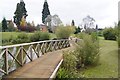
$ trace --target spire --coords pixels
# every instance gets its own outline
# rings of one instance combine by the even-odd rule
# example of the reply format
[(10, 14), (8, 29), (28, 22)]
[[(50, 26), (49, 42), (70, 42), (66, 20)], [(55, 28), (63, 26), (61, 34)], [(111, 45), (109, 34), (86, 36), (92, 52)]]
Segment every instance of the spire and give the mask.
[(20, 2), (25, 2), (22, 0), (20, 0)]

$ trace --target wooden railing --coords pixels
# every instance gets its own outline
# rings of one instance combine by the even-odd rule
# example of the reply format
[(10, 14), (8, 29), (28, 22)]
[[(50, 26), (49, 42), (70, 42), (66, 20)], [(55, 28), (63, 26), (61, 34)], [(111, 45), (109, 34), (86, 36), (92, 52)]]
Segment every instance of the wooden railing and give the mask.
[(14, 45), (6, 46), (0, 46), (0, 75), (6, 75), (10, 73), (12, 71), (13, 71), (27, 63), (33, 61), (33, 60), (38, 58), (48, 52), (52, 52), (52, 51), (60, 49), (69, 47), (70, 46), (69, 41), (68, 39), (64, 39), (60, 40), (51, 40), (43, 41), (28, 43)]

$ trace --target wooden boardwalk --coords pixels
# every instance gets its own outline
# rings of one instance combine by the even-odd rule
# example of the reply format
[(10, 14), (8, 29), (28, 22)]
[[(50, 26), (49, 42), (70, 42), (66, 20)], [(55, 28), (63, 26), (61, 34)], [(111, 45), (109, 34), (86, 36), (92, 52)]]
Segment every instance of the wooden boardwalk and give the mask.
[(18, 69), (12, 72), (7, 76), (3, 76), (3, 80), (9, 80), (11, 78), (50, 78), (52, 75), (55, 69), (62, 59), (63, 59), (62, 56), (63, 51), (68, 50), (70, 50), (70, 46), (69, 48), (64, 49), (51, 52), (49, 52), (37, 59), (27, 64), (26, 64), (22, 67), (21, 67)]
[[(3, 76), (2, 79), (3, 80), (27, 80), (25, 79), (29, 80), (32, 79), (32, 80), (36, 79), (40, 80), (38, 79), (48, 79), (55, 78), (56, 76), (57, 71), (61, 64), (63, 60), (63, 51), (69, 51), (74, 49), (76, 44), (75, 43), (75, 39), (71, 40), (70, 40), (68, 44), (68, 40), (59, 40), (55, 41), (54, 40), (55, 44), (50, 44), (54, 42), (53, 41), (49, 41), (39, 42), (24, 44), (18, 45), (9, 46), (5, 47), (5, 49), (0, 57), (3, 56), (4, 53), (5, 55), (6, 56), (2, 58), (5, 58), (5, 70), (0, 69), (0, 71), (5, 72), (3, 73), (8, 73), (8, 74)], [(35, 49), (31, 46), (34, 44), (38, 44), (36, 45), (36, 49), (35, 51), (40, 47), (38, 46), (41, 42), (42, 47), (48, 43), (48, 45), (52, 45), (45, 48), (46, 50), (51, 49), (52, 49), (52, 52), (47, 52), (43, 54), (45, 55), (39, 56), (38, 54), (39, 52), (39, 51), (35, 54), (38, 55), (38, 57), (39, 58), (37, 58), (33, 60), (32, 60), (32, 56), (29, 56), (27, 52), (26, 51), (26, 55), (30, 58), (29, 59), (33, 61), (28, 62), (30, 63), (23, 64), (23, 61), (22, 63), (23, 65), (20, 67), (14, 70), (15, 71), (8, 72), (9, 68), (8, 61), (9, 58), (7, 58), (8, 52), (11, 55), (13, 54), (9, 52), (8, 51), (9, 48), (19, 47), (20, 45), (20, 50), (25, 48), (22, 48), (27, 45), (30, 45), (29, 49), (32, 50), (32, 48)], [(17, 58), (13, 56), (12, 57), (15, 59), (12, 61), (16, 61), (18, 62)], [(20, 52), (16, 54), (21, 54), (21, 52), (17, 51)], [(57, 50), (54, 49), (57, 48)], [(70, 43), (70, 48), (69, 46)], [(66, 48), (64, 47), (67, 46)], [(42, 49), (44, 50), (43, 47)], [(22, 56), (21, 58), (23, 58)], [(59, 45), (56, 45), (57, 44)], [(4, 50), (4, 47), (3, 48)], [(22, 53), (23, 55), (23, 52)]]

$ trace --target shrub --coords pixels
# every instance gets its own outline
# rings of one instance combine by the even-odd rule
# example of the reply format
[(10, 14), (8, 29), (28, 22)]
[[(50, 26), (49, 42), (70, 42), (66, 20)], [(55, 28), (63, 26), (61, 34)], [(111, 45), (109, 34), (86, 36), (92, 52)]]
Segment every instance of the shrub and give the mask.
[(11, 21), (8, 25), (8, 31), (10, 32), (18, 30), (16, 29), (18, 28), (14, 27), (14, 25)]
[(103, 36), (103, 31), (101, 30), (102, 31), (98, 31), (98, 36)]
[(2, 44), (3, 46), (7, 45), (11, 45), (12, 44), (13, 36), (9, 36), (11, 37), (9, 38), (2, 39)]
[(30, 36), (30, 41), (35, 42), (35, 41), (48, 40), (50, 39), (50, 36), (48, 32), (35, 32), (34, 34)]
[[(69, 80), (71, 78), (73, 80), (73, 78), (78, 78), (78, 76), (75, 71), (66, 70), (65, 68), (60, 68), (58, 72), (55, 80), (63, 79), (64, 80), (63, 78), (65, 78), (65, 80)], [(81, 77), (79, 74), (79, 79)]]
[(59, 28), (58, 26), (55, 32), (55, 33), (57, 37), (57, 38), (61, 39), (65, 39), (69, 38), (70, 35), (75, 32), (75, 28), (70, 26), (60, 26)]
[(103, 32), (104, 39), (107, 40), (116, 40), (116, 34), (114, 29), (112, 28), (106, 28)]
[(81, 32), (81, 31), (80, 27), (77, 28), (76, 26), (74, 34), (77, 34)]
[(76, 78), (75, 72), (76, 70), (76, 66), (77, 62), (76, 64), (77, 59), (74, 54), (74, 52), (69, 51), (65, 51), (63, 55), (63, 59), (64, 59), (62, 64), (57, 74), (57, 75), (56, 79), (61, 78)]
[(76, 34), (77, 39), (78, 38), (83, 39), (85, 34), (87, 33), (82, 32), (78, 34)]
[(18, 38), (14, 38), (12, 41), (13, 44), (17, 44), (22, 43), (30, 42), (28, 35), (25, 33), (24, 32), (20, 33), (17, 37)]
[(76, 66), (77, 62), (76, 64), (77, 59), (74, 54), (73, 52), (65, 52), (63, 55), (63, 59), (64, 59), (62, 67), (63, 67), (67, 70), (71, 71), (76, 69)]
[(47, 32), (41, 32), (40, 40), (49, 40), (50, 38), (50, 34)]
[(98, 37), (96, 32), (92, 32), (91, 35), (92, 41), (94, 42), (98, 40)]
[(82, 41), (78, 43), (79, 47), (78, 45), (75, 51), (75, 54), (78, 60), (78, 65), (76, 66), (83, 66), (84, 68), (84, 65), (89, 65), (96, 64), (97, 63), (99, 59), (99, 54), (98, 56), (99, 50), (99, 46), (97, 41), (93, 42), (91, 36), (89, 35), (84, 35), (83, 41)]

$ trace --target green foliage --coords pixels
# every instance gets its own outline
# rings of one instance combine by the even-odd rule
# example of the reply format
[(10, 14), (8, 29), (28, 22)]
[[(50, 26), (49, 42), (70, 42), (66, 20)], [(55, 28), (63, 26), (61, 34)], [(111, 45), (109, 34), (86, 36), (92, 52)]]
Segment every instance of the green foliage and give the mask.
[(77, 39), (78, 38), (83, 39), (85, 37), (83, 36), (87, 34), (83, 32), (82, 32), (78, 34), (76, 34)]
[(15, 28), (13, 23), (9, 23), (11, 24), (8, 24), (8, 31), (11, 32), (16, 31), (18, 29), (16, 28)]
[(102, 37), (103, 35), (103, 31), (99, 31), (98, 33), (99, 34), (97, 35)]
[(74, 34), (77, 34), (81, 32), (81, 31), (80, 27), (74, 29), (76, 30)]
[(11, 36), (8, 38), (2, 39), (2, 45), (8, 45), (12, 44), (13, 36)]
[(26, 35), (28, 34), (23, 32), (21, 33), (16, 37), (18, 38), (14, 38), (12, 41), (13, 44), (25, 43), (30, 42), (29, 37), (30, 36)]
[(20, 22), (23, 16), (26, 18), (28, 16), (27, 13), (25, 6), (25, 3), (23, 2), (19, 2), (21, 3), (17, 3), (17, 5), (16, 10), (14, 14), (15, 14), (14, 19), (15, 24), (18, 26), (20, 25)]
[(42, 17), (42, 23), (45, 23), (45, 17), (46, 19), (48, 15), (50, 15), (49, 7), (47, 2), (45, 1), (43, 6)]
[(85, 33), (90, 34), (93, 32), (96, 32), (96, 29), (91, 28), (87, 28), (85, 31)]
[[(65, 68), (60, 68), (57, 74), (56, 79), (57, 80), (61, 79), (60, 80), (62, 79), (69, 80), (71, 77), (72, 79), (73, 80), (73, 78), (78, 78), (78, 76), (77, 76), (75, 71), (66, 70)], [(80, 76), (79, 75), (79, 77), (80, 77)]]
[[(1, 41), (2, 39), (2, 44), (0, 45), (5, 45), (3, 46), (8, 45), (16, 44), (14, 41), (16, 41), (18, 37), (18, 35), (19, 35), (23, 34), (20, 32), (0, 32), (1, 36), (2, 34), (2, 38)], [(26, 34), (27, 34), (28, 37), (34, 33), (27, 33), (23, 32)], [(17, 42), (18, 45), (20, 43)], [(29, 39), (28, 40), (29, 42)]]
[(76, 68), (77, 62), (76, 63), (77, 60), (76, 55), (75, 57), (74, 52), (68, 51), (69, 52), (65, 51), (63, 55), (63, 59), (64, 59), (60, 69), (59, 70), (57, 74), (57, 75), (56, 79), (67, 78), (77, 78), (76, 72)]
[(76, 63), (77, 59), (74, 54), (73, 52), (64, 52), (63, 57), (64, 61), (63, 62), (62, 68), (63, 67), (67, 70), (72, 71), (76, 69), (75, 65), (78, 63)]
[(80, 64), (77, 66), (82, 65), (80, 66), (85, 65), (89, 65), (96, 64), (97, 63), (99, 59), (99, 54), (98, 56), (99, 50), (98, 40), (97, 42), (96, 39), (92, 39), (94, 40), (96, 41), (92, 41), (92, 40), (91, 36), (86, 34), (85, 34), (83, 38), (83, 41), (82, 41), (78, 43), (79, 47), (78, 45), (75, 51), (76, 51), (76, 56), (78, 60), (78, 64)]
[(61, 39), (65, 39), (69, 38), (70, 35), (74, 33), (75, 29), (74, 27), (68, 26), (60, 26), (59, 28), (58, 26), (55, 32), (55, 33), (57, 37), (57, 38)]
[(7, 22), (5, 18), (3, 18), (2, 23), (2, 31), (4, 32), (8, 29), (7, 26)]
[(116, 41), (104, 40), (104, 38), (102, 37), (98, 38), (100, 39), (99, 44), (101, 48), (100, 51), (100, 58), (99, 62), (97, 66), (87, 66), (86, 69), (81, 69), (83, 70), (79, 71), (79, 75), (80, 74), (84, 75), (85, 78), (93, 78), (91, 79), (96, 78), (102, 78), (100, 79), (105, 78), (117, 78), (118, 76), (118, 63), (119, 65), (118, 58), (118, 49)]
[(38, 31), (36, 32), (32, 35), (30, 37), (30, 41), (35, 42), (35, 41), (48, 40), (50, 39), (50, 34), (47, 32), (40, 32)]
[(111, 28), (106, 28), (103, 32), (104, 39), (107, 40), (116, 40), (116, 34), (115, 29)]
[(96, 32), (92, 32), (91, 35), (92, 41), (94, 42), (98, 40), (98, 37)]
[(55, 78), (70, 78), (70, 74), (69, 71), (63, 68), (60, 68), (57, 74), (57, 77)]

